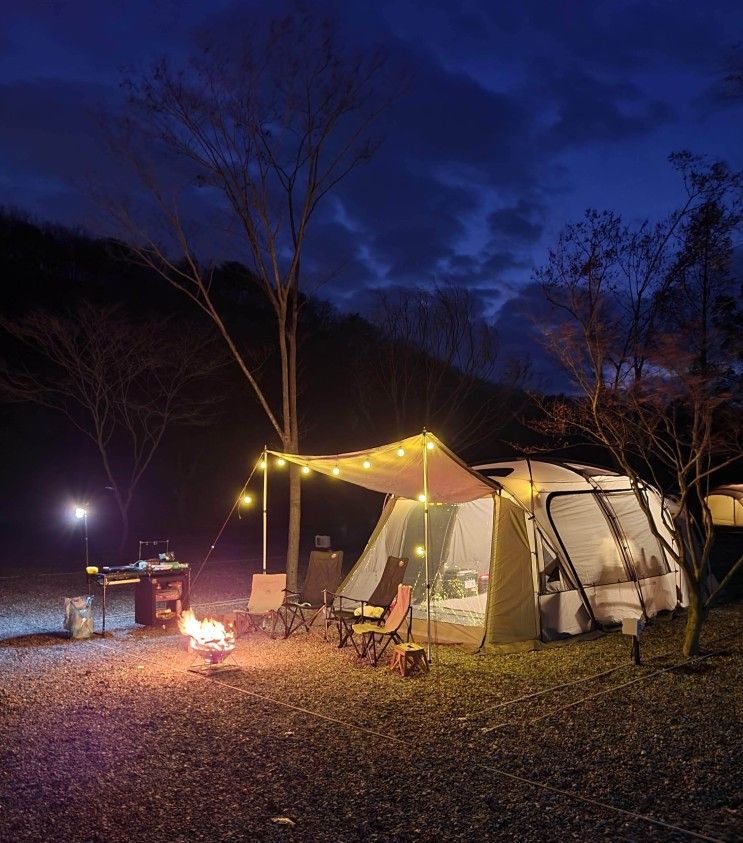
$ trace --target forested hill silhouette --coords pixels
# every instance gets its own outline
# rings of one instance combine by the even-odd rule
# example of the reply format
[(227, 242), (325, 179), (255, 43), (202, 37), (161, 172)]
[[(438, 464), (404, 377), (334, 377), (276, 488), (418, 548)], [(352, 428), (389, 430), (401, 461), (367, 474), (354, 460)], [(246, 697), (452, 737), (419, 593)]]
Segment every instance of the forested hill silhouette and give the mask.
[[(304, 452), (331, 453), (368, 446), (411, 434), (425, 425), (472, 462), (513, 453), (504, 443), (534, 439), (515, 419), (528, 405), (524, 392), (514, 383), (506, 386), (493, 381), (475, 377), (465, 391), (457, 392), (458, 370), (438, 363), (436, 397), (424, 399), (431, 370), (430, 356), (423, 348), (407, 349), (403, 364), (390, 350), (384, 332), (361, 314), (342, 314), (321, 299), (304, 300), (300, 326), (300, 406)], [(193, 303), (148, 269), (134, 263), (124, 243), (91, 237), (81, 231), (40, 224), (15, 213), (0, 213), (0, 241), (4, 294), (3, 316), (12, 320), (38, 310), (54, 314), (72, 314), (82, 302), (118, 307), (135, 325), (154, 318), (172, 332), (213, 335), (213, 327)], [(263, 444), (277, 447), (267, 422), (242, 375), (217, 340), (214, 353), (226, 355), (223, 368), (202, 388), (218, 399), (216, 419), (207, 427), (170, 428), (138, 492), (132, 508), (132, 536), (203, 534), (207, 541), (226, 515)], [(79, 539), (63, 515), (70, 500), (86, 497), (98, 510), (91, 545), (110, 549), (114, 514), (94, 446), (57, 414), (24, 404), (0, 404), (0, 435), (6, 456), (0, 480), (5, 501), (0, 526), (6, 547), (54, 559), (77, 554)], [(259, 363), (260, 378), (270, 394), (279, 381), (273, 316), (259, 288), (244, 281), (248, 270), (235, 262), (215, 267), (213, 289), (221, 309), (250, 358)], [(304, 533), (334, 531), (347, 541), (361, 541), (378, 513), (374, 497), (342, 484), (318, 478), (304, 496)], [(413, 400), (393, 414), (386, 398), (374, 386), (390, 377), (394, 367), (401, 366)], [(28, 352), (5, 335), (0, 336), (0, 353), (10, 368), (26, 365)], [(278, 482), (272, 489), (277, 520), (281, 518), (284, 490)], [(251, 535), (259, 518), (247, 515), (237, 529)], [(277, 542), (281, 543), (283, 528), (276, 526)]]

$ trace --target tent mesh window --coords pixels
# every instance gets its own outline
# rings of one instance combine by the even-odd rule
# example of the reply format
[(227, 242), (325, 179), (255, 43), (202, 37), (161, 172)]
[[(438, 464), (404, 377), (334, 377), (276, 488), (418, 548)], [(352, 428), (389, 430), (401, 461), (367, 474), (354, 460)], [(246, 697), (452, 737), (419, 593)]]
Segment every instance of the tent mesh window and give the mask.
[[(405, 584), (413, 585), (412, 603), (426, 603), (426, 561), (422, 553), (424, 542), (424, 515), (423, 506), (421, 505), (410, 510), (407, 518), (404, 537), (400, 555), (409, 559), (404, 580)], [(437, 583), (440, 583), (443, 551), (450, 524), (458, 508), (454, 505), (429, 506), (429, 533), (430, 541), (428, 546), (429, 566), (429, 574), (432, 584), (432, 599), (437, 600), (436, 594), (441, 592), (440, 585), (437, 591)]]
[(639, 579), (643, 579), (665, 575), (671, 571), (660, 544), (649, 526), (646, 515), (640, 508), (633, 493), (606, 492), (605, 498), (614, 513), (623, 534), (624, 541)]
[(557, 493), (550, 497), (548, 504), (550, 517), (580, 580), (583, 585), (601, 585), (628, 581), (629, 577), (610, 526), (593, 495), (584, 493), (564, 494)]
[[(429, 574), (431, 585), (431, 606), (433, 619), (468, 626), (483, 626), (487, 596), (487, 582), (490, 565), (492, 534), (491, 528), (483, 530), (482, 523), (492, 524), (493, 510), (493, 499), (485, 499), (466, 505), (436, 504), (429, 507)], [(404, 583), (413, 586), (413, 615), (420, 618), (426, 616), (426, 559), (421, 553), (424, 542), (424, 512), (422, 504), (407, 511), (405, 529), (399, 555), (409, 557)]]
[(554, 551), (540, 534), (541, 553), (543, 562), (543, 568), (540, 577), (540, 594), (546, 594), (574, 590), (576, 586), (571, 582), (567, 573), (563, 569), (559, 559)]

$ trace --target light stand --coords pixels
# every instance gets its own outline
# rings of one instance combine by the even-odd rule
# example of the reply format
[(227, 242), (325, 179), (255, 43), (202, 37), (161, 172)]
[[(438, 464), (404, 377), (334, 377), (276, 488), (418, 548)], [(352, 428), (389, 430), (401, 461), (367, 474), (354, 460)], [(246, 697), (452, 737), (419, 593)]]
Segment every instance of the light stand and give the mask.
[(75, 508), (75, 518), (83, 520), (84, 530), (85, 556), (86, 569), (89, 564), (88, 530), (87, 529), (87, 508), (79, 506)]

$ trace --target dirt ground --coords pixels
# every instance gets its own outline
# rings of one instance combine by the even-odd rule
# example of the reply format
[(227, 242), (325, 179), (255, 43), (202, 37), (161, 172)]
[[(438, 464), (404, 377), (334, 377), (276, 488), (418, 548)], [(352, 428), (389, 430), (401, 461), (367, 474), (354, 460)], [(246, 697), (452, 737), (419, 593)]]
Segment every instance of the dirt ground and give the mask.
[[(86, 591), (82, 575), (20, 576), (0, 579), (0, 841), (260, 841), (633, 840), (739, 840), (743, 838), (741, 717), (743, 604), (727, 604), (713, 611), (703, 640), (710, 657), (680, 665), (683, 617), (656, 622), (642, 637), (642, 667), (631, 664), (629, 640), (617, 634), (518, 655), (473, 655), (451, 647), (436, 646), (430, 674), (403, 679), (383, 666), (373, 669), (316, 633), (275, 641), (255, 632), (240, 639), (232, 661), (239, 669), (210, 679), (187, 671), (194, 659), (178, 631), (135, 627), (131, 588), (112, 589), (108, 637), (73, 642), (60, 635), (63, 597)], [(245, 600), (250, 575), (235, 565), (206, 568), (193, 591), (197, 610), (216, 616)]]

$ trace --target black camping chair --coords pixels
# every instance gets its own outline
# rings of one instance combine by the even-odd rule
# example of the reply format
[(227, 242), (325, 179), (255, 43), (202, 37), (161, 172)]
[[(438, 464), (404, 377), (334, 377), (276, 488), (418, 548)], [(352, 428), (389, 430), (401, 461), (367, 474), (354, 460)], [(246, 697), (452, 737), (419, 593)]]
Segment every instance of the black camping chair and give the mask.
[(330, 596), (340, 583), (343, 551), (321, 551), (315, 550), (310, 553), (309, 563), (302, 590), (298, 592), (285, 589), (285, 598), (277, 613), (277, 620), (283, 627), (284, 639), (303, 628), (308, 632), (320, 613), (326, 610)]
[(339, 639), (338, 648), (343, 647), (349, 640), (360, 655), (360, 651), (353, 637), (353, 624), (361, 622), (374, 622), (381, 624), (389, 611), (390, 606), (396, 598), (398, 586), (402, 583), (408, 562), (407, 558), (388, 556), (379, 582), (367, 600), (341, 593), (333, 594), (332, 607), (326, 618), (326, 635), (329, 624), (335, 622), (338, 630)]

